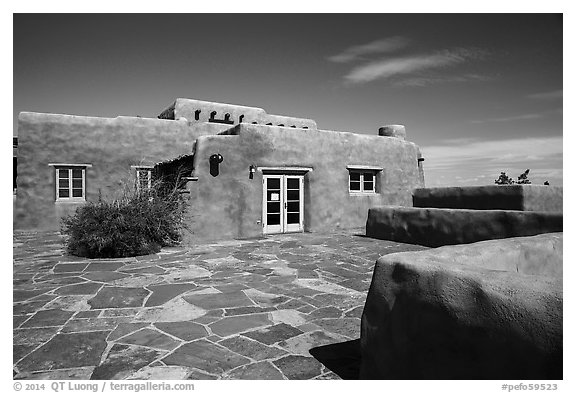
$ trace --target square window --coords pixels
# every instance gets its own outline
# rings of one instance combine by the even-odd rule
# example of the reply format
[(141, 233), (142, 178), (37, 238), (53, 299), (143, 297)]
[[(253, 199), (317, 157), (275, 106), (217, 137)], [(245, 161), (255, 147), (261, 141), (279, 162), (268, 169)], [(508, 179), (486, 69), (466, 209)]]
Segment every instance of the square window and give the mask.
[(376, 194), (376, 170), (371, 170), (349, 169), (349, 192), (355, 194)]

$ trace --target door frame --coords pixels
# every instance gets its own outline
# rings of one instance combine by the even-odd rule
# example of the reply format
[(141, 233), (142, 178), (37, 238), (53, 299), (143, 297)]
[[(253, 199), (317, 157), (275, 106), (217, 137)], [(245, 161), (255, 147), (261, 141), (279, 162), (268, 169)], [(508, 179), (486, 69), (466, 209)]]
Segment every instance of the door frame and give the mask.
[[(304, 193), (304, 175), (299, 175), (287, 174), (284, 175), (283, 184), (284, 209), (283, 213), (284, 233), (297, 232), (302, 232), (304, 227), (304, 213), (303, 209), (304, 205), (303, 203)], [(298, 210), (299, 216), (299, 222), (292, 224), (288, 223), (288, 203), (290, 202), (288, 199), (288, 179), (297, 179), (299, 183), (298, 189), (299, 191), (299, 199), (298, 197), (299, 206)]]
[[(304, 228), (304, 179), (305, 173), (285, 172), (279, 173), (275, 170), (274, 173), (270, 172), (263, 173), (262, 178), (262, 218), (263, 234), (269, 234), (303, 232)], [(279, 197), (280, 211), (280, 223), (275, 225), (267, 225), (268, 203), (268, 194), (267, 179), (280, 179), (280, 193)], [(288, 189), (287, 187), (288, 179), (299, 179), (299, 222), (294, 224), (288, 224), (287, 193)]]
[[(263, 233), (268, 234), (283, 233), (284, 223), (284, 203), (283, 180), (283, 175), (273, 174), (264, 174), (263, 177), (263, 184), (262, 191), (263, 189), (262, 212), (262, 219)], [(271, 201), (276, 202), (280, 205), (279, 210), (279, 224), (275, 225), (267, 225), (268, 207), (268, 193), (267, 180), (270, 179), (279, 179), (279, 188), (278, 201)]]

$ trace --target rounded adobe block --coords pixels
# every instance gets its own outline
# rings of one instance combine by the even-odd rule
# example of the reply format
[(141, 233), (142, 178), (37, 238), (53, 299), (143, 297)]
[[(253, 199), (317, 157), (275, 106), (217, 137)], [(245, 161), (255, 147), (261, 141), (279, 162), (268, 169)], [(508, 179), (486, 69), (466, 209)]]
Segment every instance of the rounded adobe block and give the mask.
[(403, 140), (407, 139), (406, 138), (406, 130), (404, 125), (388, 125), (379, 128), (379, 136), (381, 136), (394, 137)]
[[(468, 245), (448, 246), (424, 251), (396, 253), (380, 257), (376, 263), (370, 288), (362, 315), (360, 379), (563, 379), (563, 329), (562, 234), (547, 234), (539, 236), (487, 241)], [(545, 266), (540, 266), (542, 261), (549, 261)]]

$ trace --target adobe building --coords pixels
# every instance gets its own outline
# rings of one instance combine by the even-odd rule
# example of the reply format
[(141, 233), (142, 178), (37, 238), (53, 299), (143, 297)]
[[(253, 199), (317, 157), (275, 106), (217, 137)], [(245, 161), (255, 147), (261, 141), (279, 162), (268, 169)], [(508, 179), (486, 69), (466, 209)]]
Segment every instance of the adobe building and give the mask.
[(340, 228), (359, 228), (365, 225), (369, 208), (387, 205), (412, 206), (412, 191), (424, 185), (422, 160), (418, 147), (405, 139), (404, 126), (381, 127), (377, 135), (319, 130), (314, 120), (266, 114), (263, 109), (179, 98), (155, 119), (135, 117), (102, 118), (25, 112), (20, 113), (18, 127), (18, 173), (14, 223), (15, 229), (57, 230), (60, 226), (60, 218), (87, 201), (116, 196), (130, 178), (140, 187), (149, 188), (155, 177), (179, 174), (183, 182), (181, 191), (190, 205), (186, 217), (190, 232), (185, 234), (184, 243), (192, 243), (197, 239), (250, 238), (274, 233), (329, 231)]

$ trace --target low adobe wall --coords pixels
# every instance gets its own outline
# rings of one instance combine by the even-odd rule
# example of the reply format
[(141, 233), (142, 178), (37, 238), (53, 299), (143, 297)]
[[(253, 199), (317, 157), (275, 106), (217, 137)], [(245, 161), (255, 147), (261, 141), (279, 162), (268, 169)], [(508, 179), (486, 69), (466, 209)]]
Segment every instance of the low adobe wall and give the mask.
[(524, 197), (523, 202), (524, 210), (530, 211), (563, 212), (563, 187), (547, 186), (536, 186), (532, 185), (530, 186), (522, 186), (523, 196)]
[(375, 238), (434, 247), (521, 236), (529, 236), (538, 234), (563, 231), (563, 218), (561, 213), (530, 212), (505, 210), (481, 210), (417, 208), (394, 206), (370, 208), (366, 225), (366, 235)]
[(495, 185), (494, 186), (460, 187), (420, 188), (414, 190), (413, 199), (413, 207), (447, 208), (458, 209), (538, 211), (562, 213), (563, 209), (563, 187), (532, 185)]
[(562, 379), (563, 332), (562, 327), (563, 292), (562, 285), (562, 234), (547, 234), (530, 237), (487, 241), (469, 245), (450, 246), (417, 252), (397, 253), (378, 258), (362, 316), (361, 339), (362, 360), (360, 374), (361, 379)]

